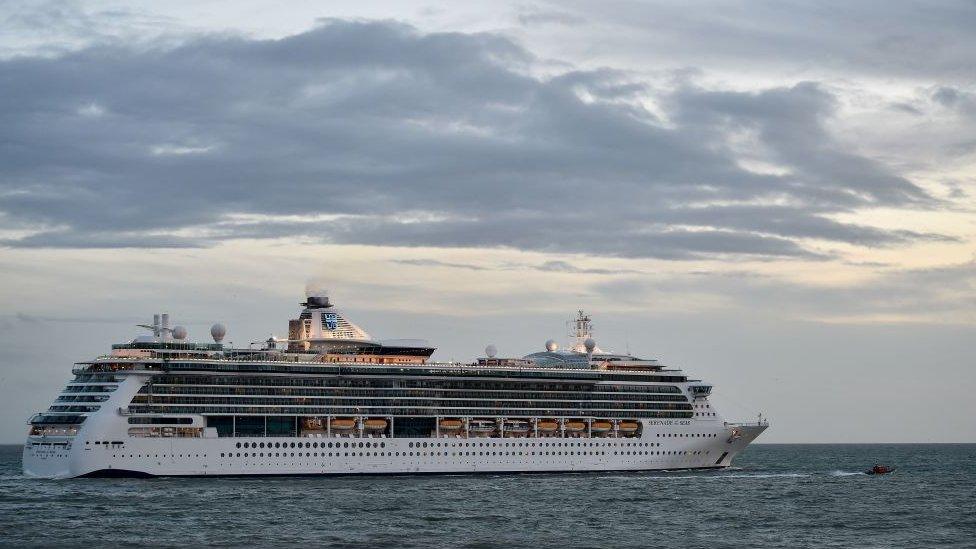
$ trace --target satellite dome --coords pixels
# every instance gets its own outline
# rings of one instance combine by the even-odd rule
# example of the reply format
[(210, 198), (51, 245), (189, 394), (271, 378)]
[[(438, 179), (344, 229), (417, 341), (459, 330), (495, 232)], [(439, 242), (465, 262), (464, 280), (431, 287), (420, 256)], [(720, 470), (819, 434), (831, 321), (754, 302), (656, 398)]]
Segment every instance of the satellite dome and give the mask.
[(592, 353), (596, 347), (596, 342), (591, 338), (587, 338), (584, 342), (584, 346), (586, 350), (588, 353)]
[(492, 358), (494, 358), (497, 354), (497, 350), (496, 346), (492, 344), (493, 345), (488, 345), (485, 349), (485, 353), (487, 357)]
[(223, 324), (219, 323), (215, 323), (211, 328), (210, 332), (215, 342), (220, 343), (226, 335), (226, 328)]
[(188, 334), (187, 329), (180, 325), (176, 325), (172, 330), (172, 337), (177, 340), (183, 340), (187, 338)]
[(557, 342), (552, 339), (548, 339), (545, 344), (545, 347), (547, 351), (552, 352), (556, 351), (559, 347)]

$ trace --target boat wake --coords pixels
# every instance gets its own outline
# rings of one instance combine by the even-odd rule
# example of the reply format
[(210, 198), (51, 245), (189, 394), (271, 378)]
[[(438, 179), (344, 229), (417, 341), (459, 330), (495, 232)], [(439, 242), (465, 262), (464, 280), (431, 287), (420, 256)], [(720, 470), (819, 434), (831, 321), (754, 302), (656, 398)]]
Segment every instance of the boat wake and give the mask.
[(866, 473), (860, 472), (844, 471), (838, 470), (834, 470), (829, 472), (830, 476), (838, 477), (853, 476), (858, 476), (863, 475)]

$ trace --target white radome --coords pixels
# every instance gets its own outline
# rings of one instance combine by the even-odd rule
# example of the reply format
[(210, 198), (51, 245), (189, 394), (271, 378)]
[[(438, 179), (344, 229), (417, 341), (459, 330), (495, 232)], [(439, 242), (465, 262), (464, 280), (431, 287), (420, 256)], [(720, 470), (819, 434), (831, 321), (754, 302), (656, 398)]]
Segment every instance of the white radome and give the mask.
[(183, 340), (187, 338), (188, 332), (186, 328), (180, 325), (177, 325), (172, 330), (172, 335), (174, 339), (179, 340)]
[(559, 346), (557, 342), (554, 339), (550, 339), (546, 341), (545, 346), (546, 350), (550, 352), (554, 352), (554, 351), (558, 350)]
[(215, 342), (220, 343), (226, 335), (226, 328), (223, 324), (219, 323), (215, 323), (211, 328), (210, 333)]
[(588, 353), (592, 353), (596, 347), (596, 341), (591, 338), (587, 338), (584, 342), (584, 346), (585, 348)]
[(496, 346), (492, 344), (493, 345), (488, 345), (485, 349), (485, 353), (488, 358), (494, 358), (497, 354), (497, 348)]

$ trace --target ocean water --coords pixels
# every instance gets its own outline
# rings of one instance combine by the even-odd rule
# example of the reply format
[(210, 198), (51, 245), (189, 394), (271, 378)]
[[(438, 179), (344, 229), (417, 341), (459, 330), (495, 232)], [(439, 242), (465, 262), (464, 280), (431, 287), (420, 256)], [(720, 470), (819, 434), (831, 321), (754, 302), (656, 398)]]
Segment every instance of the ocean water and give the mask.
[[(662, 547), (691, 548), (756, 547), (811, 548), (838, 547), (976, 547), (976, 445), (752, 445), (729, 470), (714, 472), (405, 476), (367, 477), (197, 478), (36, 480), (21, 476), (20, 447), (0, 446), (0, 545), (12, 547), (195, 547), (199, 546), (491, 548)], [(893, 475), (869, 476), (860, 472), (878, 461), (899, 467)]]

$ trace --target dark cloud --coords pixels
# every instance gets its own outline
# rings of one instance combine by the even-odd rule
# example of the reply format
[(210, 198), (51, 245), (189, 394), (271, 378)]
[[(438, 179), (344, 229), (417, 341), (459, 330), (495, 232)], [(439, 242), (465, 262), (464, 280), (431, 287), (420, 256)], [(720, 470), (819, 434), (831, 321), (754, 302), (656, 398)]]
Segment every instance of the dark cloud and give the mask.
[[(6, 229), (33, 231), (30, 236), (3, 241), (9, 247), (195, 247), (233, 238), (312, 237), (325, 242), (409, 246), (498, 247), (628, 257), (825, 257), (804, 242), (815, 239), (872, 246), (888, 246), (941, 236), (873, 228), (830, 220), (829, 215), (867, 206), (931, 208), (935, 201), (910, 181), (836, 143), (823, 126), (835, 109), (833, 95), (814, 82), (750, 93), (683, 86), (654, 96), (670, 119), (666, 125), (634, 99), (652, 92), (646, 84), (615, 70), (571, 71), (547, 79), (529, 75), (534, 56), (508, 39), (494, 34), (422, 33), (400, 23), (328, 21), (314, 30), (275, 41), (222, 36), (193, 37), (177, 47), (127, 47), (109, 42), (55, 58), (20, 57), (0, 61), (0, 219)], [(741, 167), (732, 139), (744, 133), (755, 134), (756, 148), (788, 175), (759, 174)]]

